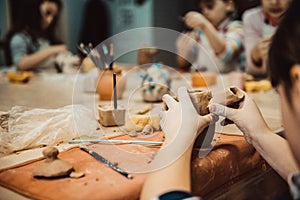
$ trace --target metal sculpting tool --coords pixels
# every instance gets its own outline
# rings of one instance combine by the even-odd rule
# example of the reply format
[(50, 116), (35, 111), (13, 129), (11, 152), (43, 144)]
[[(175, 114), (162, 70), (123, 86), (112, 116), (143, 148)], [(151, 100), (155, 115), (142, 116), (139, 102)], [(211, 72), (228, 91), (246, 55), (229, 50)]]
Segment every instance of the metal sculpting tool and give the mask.
[(108, 166), (122, 175), (129, 179), (132, 179), (133, 177), (133, 176), (129, 174), (115, 165), (115, 164), (112, 163), (108, 160), (103, 157), (97, 153), (89, 149), (84, 147), (80, 147), (80, 149), (88, 153), (94, 157), (96, 159), (102, 162)]

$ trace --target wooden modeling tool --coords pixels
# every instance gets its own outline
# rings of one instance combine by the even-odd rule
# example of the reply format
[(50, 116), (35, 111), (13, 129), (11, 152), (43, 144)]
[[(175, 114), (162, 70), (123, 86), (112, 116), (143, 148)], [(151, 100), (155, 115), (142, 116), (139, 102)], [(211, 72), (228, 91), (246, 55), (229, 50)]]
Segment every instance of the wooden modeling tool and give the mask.
[(99, 114), (99, 119), (100, 123), (104, 126), (110, 126), (123, 125), (125, 122), (125, 109), (121, 107), (122, 108), (118, 108), (117, 101), (117, 87), (116, 82), (117, 82), (116, 78), (116, 74), (114, 71), (113, 76), (113, 107), (108, 105), (100, 105), (98, 106)]
[(117, 95), (116, 80), (116, 74), (114, 71), (113, 76), (113, 97), (114, 109), (117, 109)]
[(113, 45), (111, 42), (109, 52), (109, 61), (110, 59), (109, 63), (110, 61), (109, 68), (111, 70), (113, 70), (113, 61), (114, 57), (113, 59), (114, 53)]

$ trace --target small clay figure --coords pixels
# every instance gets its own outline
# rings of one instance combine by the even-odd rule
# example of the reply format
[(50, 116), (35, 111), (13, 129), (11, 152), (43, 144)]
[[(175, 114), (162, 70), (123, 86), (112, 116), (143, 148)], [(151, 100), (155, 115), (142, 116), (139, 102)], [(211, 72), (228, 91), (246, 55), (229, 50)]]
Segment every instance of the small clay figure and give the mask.
[(72, 164), (66, 161), (57, 158), (57, 156), (59, 152), (57, 148), (53, 147), (48, 147), (43, 150), (43, 154), (46, 159), (43, 163), (38, 166), (33, 172), (33, 176), (36, 177), (55, 178), (69, 176), (72, 171), (74, 170)]
[[(219, 94), (212, 97), (212, 95), (210, 91), (202, 90), (196, 90), (198, 89), (192, 90), (187, 91), (190, 95), (192, 101), (196, 109), (200, 115), (205, 115), (209, 113), (208, 108), (209, 107), (207, 107), (209, 103), (216, 103), (234, 108), (238, 108), (239, 104), (243, 99), (244, 98), (244, 94), (239, 91), (237, 87), (231, 87)], [(168, 109), (164, 101), (162, 105), (164, 110)], [(177, 96), (173, 98), (178, 101)]]
[[(218, 95), (216, 95), (212, 98), (210, 103), (217, 103), (223, 105), (225, 105), (232, 108), (238, 108), (240, 103), (244, 98), (244, 94), (236, 87), (231, 87), (224, 91), (226, 92)], [(226, 125), (234, 123), (230, 120), (229, 121), (226, 117), (221, 123), (221, 125), (225, 126)]]
[(162, 96), (165, 94), (169, 94), (170, 92), (169, 87), (170, 89), (171, 81), (170, 72), (164, 68), (161, 64), (157, 63), (151, 65), (141, 77), (142, 78), (141, 89), (143, 100), (146, 102), (161, 102), (162, 100)]
[(239, 102), (240, 102), (243, 100), (244, 96), (244, 94), (240, 92), (240, 90), (236, 87), (231, 87), (227, 89), (226, 89), (224, 93), (220, 93), (219, 95), (214, 95), (210, 103), (217, 103), (223, 105), (229, 106), (235, 108), (236, 108), (239, 106)]
[[(196, 90), (188, 90), (188, 92), (195, 108), (200, 115), (205, 115), (209, 113), (208, 106), (210, 99), (211, 101), (212, 96), (211, 92), (206, 90), (200, 90), (194, 89)], [(163, 101), (162, 108), (163, 106), (163, 110), (168, 110), (167, 106)], [(176, 97), (173, 98), (178, 101), (178, 98)]]
[(154, 56), (159, 53), (158, 49), (154, 48), (150, 48), (145, 45), (144, 44), (141, 48), (140, 50), (139, 48), (137, 61), (138, 65), (141, 65), (150, 64), (154, 63)]
[(188, 92), (192, 101), (194, 106), (199, 114), (201, 115), (205, 115), (209, 113), (208, 106), (210, 99), (211, 101), (212, 96), (211, 92), (206, 90), (198, 90), (194, 89), (196, 90), (189, 90)]

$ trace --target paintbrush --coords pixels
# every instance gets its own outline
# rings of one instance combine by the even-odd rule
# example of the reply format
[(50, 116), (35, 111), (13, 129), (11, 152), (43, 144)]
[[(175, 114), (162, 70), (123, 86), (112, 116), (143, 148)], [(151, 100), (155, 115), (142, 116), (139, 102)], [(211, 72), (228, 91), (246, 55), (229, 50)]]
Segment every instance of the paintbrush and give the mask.
[(88, 50), (93, 57), (94, 61), (96, 62), (97, 68), (100, 68), (101, 70), (105, 70), (105, 67), (106, 65), (101, 57), (100, 53), (96, 50), (98, 49), (93, 48), (93, 46), (91, 42), (87, 44), (89, 45), (85, 47), (87, 48), (85, 49), (89, 49)]
[(82, 42), (80, 45), (77, 45), (78, 50), (83, 54), (83, 55), (88, 56), (88, 52), (84, 49), (81, 47)]
[(101, 70), (105, 70), (105, 64), (101, 64), (103, 63), (99, 54), (99, 53), (92, 48), (92, 44), (90, 43), (87, 45), (82, 44), (84, 43), (80, 43), (80, 46), (78, 48), (88, 56), (89, 56), (89, 57), (93, 62), (96, 66), (97, 68), (101, 68)]
[(107, 46), (104, 44), (103, 44), (100, 49), (100, 54), (103, 59), (104, 57), (105, 66), (109, 66), (107, 65), (111, 62), (108, 60), (108, 54), (109, 52)]
[(80, 147), (80, 149), (90, 154), (91, 155), (96, 159), (102, 162), (108, 166), (122, 175), (129, 179), (131, 179), (134, 177), (123, 170), (118, 167), (114, 164), (109, 161), (99, 154), (89, 149), (84, 147)]

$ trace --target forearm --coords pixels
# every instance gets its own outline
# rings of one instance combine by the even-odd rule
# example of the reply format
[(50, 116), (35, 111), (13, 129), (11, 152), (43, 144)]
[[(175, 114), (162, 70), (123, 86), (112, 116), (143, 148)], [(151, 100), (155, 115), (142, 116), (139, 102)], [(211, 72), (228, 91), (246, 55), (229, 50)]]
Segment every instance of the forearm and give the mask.
[(293, 156), (290, 148), (286, 140), (280, 136), (270, 131), (271, 132), (260, 134), (259, 133), (260, 137), (255, 141), (253, 141), (253, 145), (255, 148), (260, 154), (277, 173), (287, 181), (289, 175), (291, 174), (299, 171), (299, 169)]
[(256, 75), (261, 75), (266, 73), (265, 65), (264, 67), (263, 64), (263, 60), (260, 64), (259, 61), (257, 58), (255, 58), (257, 63), (254, 63), (253, 60), (252, 52), (255, 47), (256, 44), (262, 39), (261, 32), (255, 23), (249, 18), (246, 19), (243, 19), (244, 26), (242, 27), (244, 28), (245, 42), (246, 60), (246, 71), (251, 74)]
[(211, 46), (216, 54), (218, 54), (222, 52), (226, 47), (226, 43), (225, 40), (219, 33), (216, 29), (211, 23), (207, 23), (203, 29), (204, 32), (209, 41)]
[[(161, 167), (164, 167), (147, 175), (147, 178), (144, 184), (141, 196), (141, 200), (147, 200), (166, 192), (173, 190), (181, 190), (190, 192), (191, 190), (190, 164), (191, 155), (192, 151), (192, 143), (187, 150), (177, 160), (176, 157), (172, 157), (174, 160), (170, 165)], [(168, 160), (172, 153), (171, 149), (165, 151), (163, 150), (158, 152), (153, 161), (152, 166), (156, 167), (157, 166), (161, 166), (161, 162), (160, 161)]]
[(178, 67), (183, 68), (187, 68), (191, 66), (191, 65), (187, 60), (182, 57), (178, 55), (177, 55), (176, 59), (177, 61)]
[(47, 48), (45, 49), (43, 49), (33, 54), (27, 55), (26, 55), (19, 61), (18, 68), (20, 70), (29, 70), (34, 68), (39, 64), (50, 57), (54, 55), (54, 54), (51, 49)]

